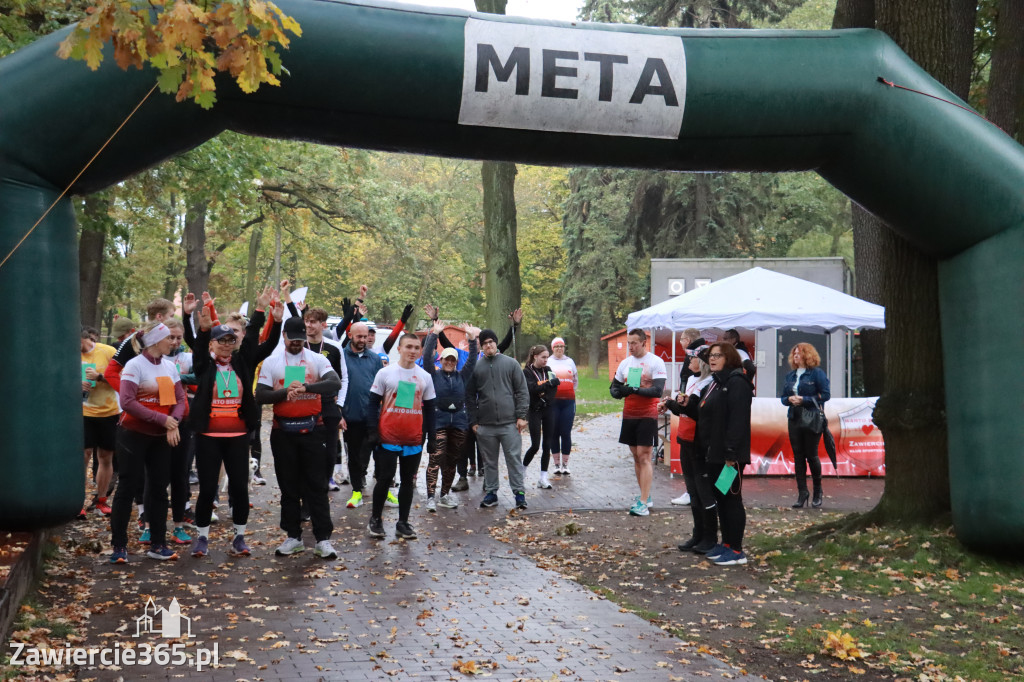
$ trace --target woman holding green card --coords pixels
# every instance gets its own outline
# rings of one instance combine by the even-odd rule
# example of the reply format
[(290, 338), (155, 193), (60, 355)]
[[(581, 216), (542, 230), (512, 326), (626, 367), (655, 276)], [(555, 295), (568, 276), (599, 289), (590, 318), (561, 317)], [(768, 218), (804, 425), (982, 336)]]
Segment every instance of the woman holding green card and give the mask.
[[(266, 306), (271, 302), (272, 290), (267, 288), (260, 294), (255, 311), (249, 323), (250, 328), (236, 351), (237, 334), (234, 328), (226, 324), (213, 326), (209, 307), (201, 307), (193, 364), (197, 385), (196, 394), (189, 417), (196, 435), (196, 465), (200, 486), (195, 515), (198, 534), (193, 543), (191, 553), (193, 557), (207, 556), (213, 500), (216, 494), (219, 473), (222, 463), (227, 474), (235, 534), (228, 552), (234, 556), (246, 556), (251, 553), (244, 539), (249, 511), (248, 481), (249, 477), (249, 434), (259, 423), (260, 411), (253, 394), (253, 382), (258, 350), (258, 332), (264, 323)], [(283, 305), (278, 301), (275, 319), (283, 313)]]
[(685, 413), (697, 421), (695, 440), (697, 447), (697, 457), (705, 460), (706, 474), (712, 486), (718, 514), (722, 543), (708, 550), (705, 556), (716, 565), (742, 565), (747, 563), (747, 557), (741, 549), (746, 520), (742, 497), (742, 470), (750, 461), (751, 428), (750, 421), (753, 386), (743, 369), (741, 357), (734, 347), (726, 343), (715, 343), (709, 347), (708, 362), (714, 377), (711, 383), (697, 396), (687, 396), (684, 405)]

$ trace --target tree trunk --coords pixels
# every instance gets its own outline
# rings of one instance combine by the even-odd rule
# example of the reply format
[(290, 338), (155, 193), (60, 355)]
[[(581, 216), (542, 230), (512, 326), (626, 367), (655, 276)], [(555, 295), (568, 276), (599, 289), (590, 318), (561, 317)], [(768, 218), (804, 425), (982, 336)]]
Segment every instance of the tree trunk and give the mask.
[(875, 28), (875, 0), (838, 0), (834, 16), (832, 29), (856, 28)]
[(1024, 103), (1024, 3), (1019, 0), (1000, 0), (989, 78), (987, 116), (991, 121), (1013, 137), (1020, 139), (1022, 110)]
[[(263, 229), (255, 229), (250, 236), (246, 278), (245, 285), (244, 300), (251, 302), (253, 309), (255, 304), (255, 298), (257, 294), (257, 261), (263, 233)], [(275, 283), (275, 288), (279, 283)]]
[(79, 267), (81, 324), (99, 328), (101, 322), (99, 302), (99, 295), (102, 275), (106, 232), (110, 222), (109, 213), (112, 197), (107, 193), (96, 193), (84, 197), (84, 214), (79, 246)]
[(599, 369), (601, 357), (601, 337), (603, 313), (603, 306), (599, 302), (595, 308), (587, 341), (588, 343), (588, 360), (593, 378), (598, 379), (600, 375)]
[[(515, 164), (507, 162), (494, 162), (484, 161), (481, 166), (484, 222), (483, 246), (486, 276), (485, 280), (486, 324), (501, 337), (508, 322), (507, 314), (521, 305), (521, 283), (517, 245), (517, 220), (515, 198), (515, 178), (517, 171)], [(476, 11), (497, 14), (505, 14), (507, 0), (475, 0)]]
[[(886, 488), (873, 516), (882, 521), (929, 521), (949, 512), (950, 502), (945, 403), (938, 303), (937, 259), (920, 252), (891, 230), (881, 231), (882, 302), (886, 307), (889, 324), (886, 336), (886, 390), (875, 409), (874, 420), (884, 434), (886, 445)], [(976, 5), (973, 0), (932, 0), (925, 2), (906, 0), (877, 0), (876, 7), (877, 27), (892, 37), (909, 56), (965, 101), (969, 88)]]
[(183, 235), (183, 243), (186, 253), (186, 264), (185, 273), (188, 291), (199, 296), (202, 292), (208, 291), (209, 283), (209, 268), (206, 253), (206, 242), (205, 227), (208, 204), (208, 200), (199, 200), (187, 207)]

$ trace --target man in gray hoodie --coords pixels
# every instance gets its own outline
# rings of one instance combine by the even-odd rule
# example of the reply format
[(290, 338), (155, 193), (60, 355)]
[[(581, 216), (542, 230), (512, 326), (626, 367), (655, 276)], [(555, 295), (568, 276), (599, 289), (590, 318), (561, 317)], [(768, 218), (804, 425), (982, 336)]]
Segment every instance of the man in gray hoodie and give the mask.
[(479, 359), (466, 387), (466, 398), (471, 427), (475, 433), (484, 465), (484, 497), (480, 507), (495, 507), (498, 501), (497, 492), (499, 485), (498, 456), (500, 447), (504, 452), (509, 481), (518, 509), (526, 508), (521, 432), (526, 428), (529, 403), (529, 395), (524, 375), (517, 361), (498, 352), (498, 340), (494, 330), (487, 329), (480, 331), (479, 340), (483, 356)]

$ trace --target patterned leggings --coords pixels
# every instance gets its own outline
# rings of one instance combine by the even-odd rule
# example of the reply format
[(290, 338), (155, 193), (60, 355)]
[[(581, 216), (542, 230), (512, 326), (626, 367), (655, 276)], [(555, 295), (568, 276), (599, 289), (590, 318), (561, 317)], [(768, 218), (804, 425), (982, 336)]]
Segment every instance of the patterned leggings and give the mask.
[(441, 474), (441, 497), (448, 494), (454, 481), (457, 466), (465, 445), (467, 432), (454, 428), (437, 429), (436, 436), (436, 451), (429, 454), (426, 472), (426, 480), (428, 497), (434, 497), (439, 470)]

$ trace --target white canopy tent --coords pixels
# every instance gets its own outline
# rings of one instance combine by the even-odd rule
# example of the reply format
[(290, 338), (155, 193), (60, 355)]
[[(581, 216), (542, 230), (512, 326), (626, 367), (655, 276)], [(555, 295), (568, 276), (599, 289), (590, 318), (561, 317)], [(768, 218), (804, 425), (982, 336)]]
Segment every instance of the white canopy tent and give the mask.
[(786, 327), (815, 332), (865, 328), (880, 329), (885, 327), (884, 308), (818, 284), (758, 267), (723, 279), (628, 315), (626, 328), (668, 328), (677, 333), (687, 328), (735, 328), (758, 329)]
[(868, 328), (885, 329), (885, 307), (867, 302), (828, 287), (755, 266), (747, 271), (722, 279), (629, 315), (626, 322), (627, 329), (642, 328), (652, 330), (667, 329), (672, 332), (672, 363), (675, 368), (676, 334), (688, 328), (707, 329), (744, 328), (754, 330), (773, 328), (790, 328), (811, 332), (827, 332)]

